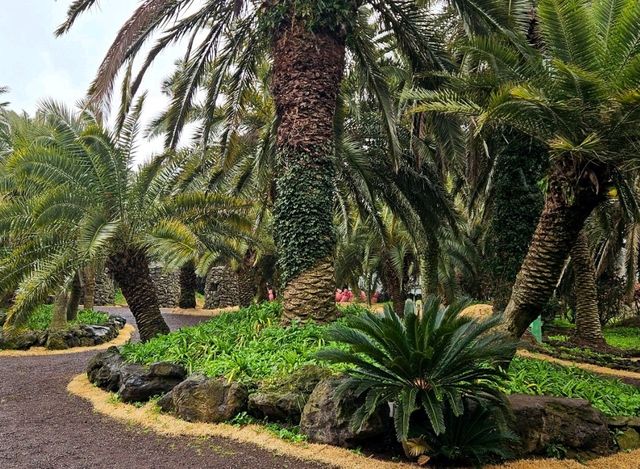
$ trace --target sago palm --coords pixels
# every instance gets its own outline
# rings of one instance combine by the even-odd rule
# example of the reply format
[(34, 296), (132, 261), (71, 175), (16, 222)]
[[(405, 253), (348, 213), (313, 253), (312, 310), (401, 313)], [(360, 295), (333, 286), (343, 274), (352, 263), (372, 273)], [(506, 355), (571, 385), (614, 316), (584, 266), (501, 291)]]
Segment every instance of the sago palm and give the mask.
[[(257, 63), (268, 55), (271, 65), (271, 93), (274, 99), (277, 119), (277, 174), (274, 224), (281, 278), (284, 285), (284, 319), (330, 320), (337, 314), (333, 300), (335, 234), (333, 229), (334, 173), (331, 161), (334, 145), (334, 123), (337, 99), (349, 50), (351, 59), (367, 64), (370, 89), (384, 92), (385, 82), (380, 69), (369, 59), (375, 48), (368, 33), (373, 16), (383, 33), (394, 36), (395, 50), (429, 69), (441, 62), (440, 51), (434, 50), (429, 30), (430, 18), (426, 1), (390, 0), (211, 0), (190, 11), (191, 0), (146, 0), (124, 25), (106, 56), (90, 92), (93, 101), (103, 101), (109, 94), (118, 71), (138, 55), (144, 43), (156, 32), (164, 32), (143, 63), (141, 77), (161, 50), (185, 36), (190, 37), (186, 66), (178, 85), (170, 111), (167, 143), (171, 148), (177, 144), (185, 120), (208, 70), (213, 67), (216, 77), (205, 92), (203, 107), (208, 115), (212, 115), (225, 80), (232, 79), (227, 88), (232, 102), (241, 102), (245, 85), (254, 79)], [(452, 0), (469, 26), (475, 28), (507, 24), (510, 20), (509, 12), (499, 0), (470, 1)], [(58, 33), (66, 32), (81, 14), (96, 4), (97, 0), (76, 0), (70, 7), (67, 21), (59, 28)], [(525, 10), (523, 2), (515, 1), (509, 4), (518, 14)], [(201, 135), (207, 136), (211, 122), (207, 120)], [(387, 131), (392, 135), (394, 131), (392, 120), (388, 120)], [(136, 78), (134, 92), (141, 80)]]
[(504, 127), (515, 128), (536, 139), (547, 148), (551, 160), (545, 183), (545, 204), (530, 246), (517, 277), (505, 312), (506, 326), (514, 336), (520, 337), (551, 296), (567, 258), (588, 216), (605, 197), (607, 185), (614, 183), (624, 191), (625, 177), (638, 160), (638, 143), (640, 139), (640, 53), (637, 38), (640, 21), (640, 4), (634, 0), (540, 0), (536, 5), (542, 48), (529, 44), (525, 38), (515, 35), (474, 38), (466, 49), (467, 75), (450, 76), (446, 80), (448, 88), (437, 92), (423, 91), (412, 95), (422, 100), (421, 111), (452, 113), (471, 117), (472, 125), (480, 131)]
[(143, 341), (169, 330), (161, 315), (154, 287), (149, 272), (149, 249), (154, 240), (151, 234), (162, 224), (166, 229), (183, 222), (198, 227), (206, 224), (208, 230), (230, 236), (240, 231), (242, 204), (220, 195), (195, 192), (175, 193), (173, 184), (180, 169), (167, 155), (161, 155), (134, 169), (135, 141), (142, 104), (141, 99), (126, 119), (119, 134), (113, 134), (100, 125), (100, 121), (89, 111), (74, 113), (55, 103), (45, 103), (31, 123), (27, 138), (16, 136), (13, 148), (3, 165), (5, 197), (0, 208), (0, 223), (3, 235), (15, 248), (0, 264), (0, 285), (5, 288), (18, 287), (15, 303), (9, 313), (8, 325), (19, 324), (39, 302), (66, 282), (81, 268), (97, 261), (105, 262), (121, 289), (136, 320)]
[(502, 333), (494, 332), (499, 320), (497, 316), (481, 323), (460, 314), (466, 304), (456, 303), (444, 308), (435, 297), (426, 299), (422, 313), (407, 305), (403, 320), (388, 306), (382, 316), (367, 311), (364, 315), (347, 317), (344, 324), (334, 326), (330, 334), (331, 339), (348, 346), (349, 350), (328, 349), (320, 353), (320, 357), (331, 362), (354, 365), (348, 372), (350, 377), (342, 389), (355, 388), (358, 395), (365, 396), (365, 402), (354, 414), (352, 422), (355, 427), (361, 426), (382, 404), (393, 402), (396, 433), (399, 441), (405, 442), (410, 438), (413, 415), (419, 410), (425, 413), (431, 430), (436, 436), (446, 432), (445, 419), (446, 409), (451, 409), (454, 415), (459, 416), (464, 412), (464, 400), (468, 399), (500, 405), (504, 400), (498, 388), (506, 375), (498, 364), (514, 351), (514, 344)]

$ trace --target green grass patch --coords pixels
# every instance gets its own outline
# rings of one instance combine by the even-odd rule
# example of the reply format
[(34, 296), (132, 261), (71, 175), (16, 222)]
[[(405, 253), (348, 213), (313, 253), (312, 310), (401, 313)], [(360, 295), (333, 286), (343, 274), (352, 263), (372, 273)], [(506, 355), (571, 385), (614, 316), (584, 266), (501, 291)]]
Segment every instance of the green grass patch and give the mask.
[(610, 328), (606, 328), (603, 332), (606, 342), (611, 346), (623, 349), (634, 350), (640, 350), (640, 329), (631, 327), (612, 327)]
[(545, 395), (586, 399), (595, 407), (607, 415), (612, 416), (640, 416), (640, 389), (615, 379), (602, 377), (574, 367), (570, 368), (538, 360), (517, 357), (512, 362), (509, 372), (510, 380), (506, 385), (505, 392), (534, 395)]
[[(146, 364), (164, 360), (184, 365), (190, 373), (198, 372), (210, 377), (222, 376), (248, 384), (255, 383), (266, 378), (273, 378), (288, 374), (305, 365), (318, 364), (316, 353), (327, 345), (325, 334), (327, 327), (312, 323), (293, 325), (284, 329), (280, 324), (281, 305), (275, 302), (248, 307), (237, 312), (225, 313), (193, 327), (183, 328), (171, 334), (159, 337), (145, 343), (129, 344), (123, 347), (123, 353), (130, 362)], [(362, 307), (348, 306), (342, 310), (344, 315), (362, 311)], [(335, 370), (343, 369), (339, 366), (333, 366)]]
[[(29, 317), (24, 326), (26, 329), (38, 331), (42, 331), (48, 329), (52, 319), (53, 313), (53, 305), (42, 305), (37, 307)], [(78, 312), (77, 318), (75, 320), (68, 323), (69, 327), (76, 325), (99, 325), (106, 324), (109, 319), (109, 315), (106, 313), (89, 310), (83, 310)]]
[(574, 324), (567, 319), (565, 318), (556, 318), (551, 321), (551, 325), (558, 328), (573, 329), (575, 329), (575, 324)]
[(122, 289), (117, 289), (114, 296), (114, 301), (115, 305), (120, 306), (126, 306), (127, 302), (121, 290)]

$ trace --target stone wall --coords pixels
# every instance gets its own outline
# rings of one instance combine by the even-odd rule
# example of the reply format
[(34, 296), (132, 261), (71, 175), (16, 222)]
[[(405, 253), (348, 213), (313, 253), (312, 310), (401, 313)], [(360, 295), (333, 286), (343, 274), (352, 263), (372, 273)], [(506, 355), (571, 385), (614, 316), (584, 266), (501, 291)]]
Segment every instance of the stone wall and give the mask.
[(239, 304), (238, 295), (238, 281), (236, 273), (229, 266), (218, 266), (211, 269), (206, 279), (205, 288), (205, 302), (204, 309), (210, 309), (223, 308), (231, 306), (236, 306)]
[(179, 271), (168, 272), (160, 266), (153, 265), (149, 267), (151, 277), (155, 287), (159, 305), (160, 307), (169, 308), (174, 308), (178, 306), (180, 290), (179, 275)]

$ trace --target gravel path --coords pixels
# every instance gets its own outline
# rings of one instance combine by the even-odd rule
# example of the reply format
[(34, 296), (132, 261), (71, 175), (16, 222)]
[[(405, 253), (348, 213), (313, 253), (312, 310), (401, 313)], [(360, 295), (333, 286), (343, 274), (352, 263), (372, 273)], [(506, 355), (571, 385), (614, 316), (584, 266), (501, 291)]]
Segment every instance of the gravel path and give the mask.
[[(199, 439), (183, 437), (165, 437), (117, 422), (93, 412), (90, 403), (67, 393), (66, 386), (73, 377), (83, 371), (86, 363), (94, 353), (90, 352), (46, 357), (0, 358), (0, 468), (66, 468), (155, 468), (319, 468), (325, 466), (274, 455), (256, 446), (239, 444), (226, 439), (214, 438)], [(181, 315), (164, 314), (171, 329), (198, 323), (206, 318)], [(119, 308), (105, 308), (124, 317), (133, 325), (133, 319), (127, 310)]]

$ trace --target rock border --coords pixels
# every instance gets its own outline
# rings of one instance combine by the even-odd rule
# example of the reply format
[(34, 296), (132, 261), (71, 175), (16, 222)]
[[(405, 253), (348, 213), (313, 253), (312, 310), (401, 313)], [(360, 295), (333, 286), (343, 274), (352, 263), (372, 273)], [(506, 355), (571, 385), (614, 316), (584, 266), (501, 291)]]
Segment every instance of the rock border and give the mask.
[(346, 449), (322, 444), (288, 442), (274, 436), (258, 425), (250, 425), (238, 427), (228, 424), (193, 423), (156, 411), (153, 404), (148, 403), (141, 407), (114, 401), (111, 394), (92, 385), (84, 373), (75, 377), (67, 387), (69, 393), (88, 401), (93, 405), (94, 411), (125, 423), (138, 425), (165, 435), (201, 437), (208, 436), (221, 437), (248, 444), (253, 444), (274, 453), (307, 461), (314, 461), (346, 469), (370, 469), (374, 462), (377, 469), (403, 469), (416, 468), (412, 464), (382, 461), (359, 455)]
[[(128, 424), (137, 425), (164, 435), (202, 437), (210, 436), (228, 438), (242, 443), (253, 444), (277, 454), (296, 458), (301, 460), (318, 462), (346, 469), (369, 469), (373, 467), (384, 469), (416, 469), (416, 464), (378, 460), (357, 454), (346, 449), (329, 445), (309, 443), (291, 443), (276, 437), (258, 425), (239, 427), (227, 424), (192, 423), (173, 416), (157, 412), (153, 404), (148, 403), (141, 407), (112, 400), (112, 394), (92, 385), (84, 373), (75, 377), (67, 387), (68, 393), (91, 402), (95, 412)], [(538, 469), (542, 467), (546, 469), (584, 469), (585, 467), (597, 469), (637, 469), (640, 458), (640, 450), (636, 450), (593, 459), (584, 464), (574, 460), (541, 459), (519, 460), (500, 465), (489, 465), (484, 469)]]
[(99, 345), (83, 347), (77, 347), (61, 350), (50, 350), (43, 347), (32, 347), (27, 350), (4, 350), (0, 351), (0, 358), (7, 357), (24, 357), (45, 356), (62, 355), (95, 351), (105, 350), (112, 346), (120, 346), (128, 343), (136, 330), (134, 326), (130, 324), (126, 324), (120, 331), (118, 336), (109, 342)]

